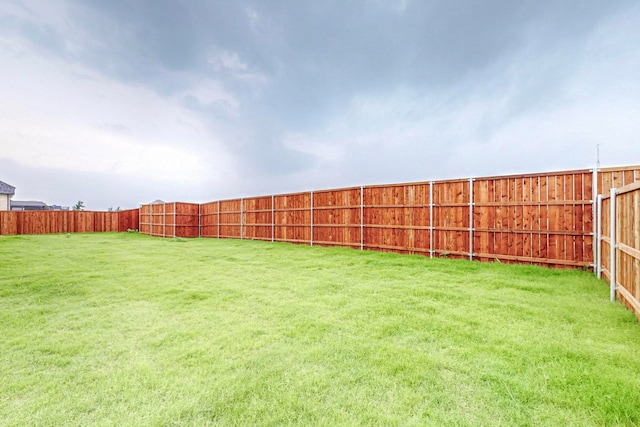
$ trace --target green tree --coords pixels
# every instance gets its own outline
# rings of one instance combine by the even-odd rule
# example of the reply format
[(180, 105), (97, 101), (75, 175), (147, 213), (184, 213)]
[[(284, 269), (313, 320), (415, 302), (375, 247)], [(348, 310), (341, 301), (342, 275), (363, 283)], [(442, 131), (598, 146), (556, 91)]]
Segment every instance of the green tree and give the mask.
[(79, 200), (73, 207), (72, 209), (75, 210), (84, 210), (84, 206), (85, 208), (83, 201)]

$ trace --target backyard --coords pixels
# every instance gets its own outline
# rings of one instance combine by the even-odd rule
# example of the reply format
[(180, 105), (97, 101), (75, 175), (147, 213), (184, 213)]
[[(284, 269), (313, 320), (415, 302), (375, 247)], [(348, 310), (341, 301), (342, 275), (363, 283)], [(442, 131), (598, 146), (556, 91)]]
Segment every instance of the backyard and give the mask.
[(131, 233), (0, 236), (0, 425), (522, 425), (640, 425), (640, 323), (619, 303), (610, 303), (608, 286), (586, 271), (475, 262), (333, 248), (231, 239), (162, 239)]

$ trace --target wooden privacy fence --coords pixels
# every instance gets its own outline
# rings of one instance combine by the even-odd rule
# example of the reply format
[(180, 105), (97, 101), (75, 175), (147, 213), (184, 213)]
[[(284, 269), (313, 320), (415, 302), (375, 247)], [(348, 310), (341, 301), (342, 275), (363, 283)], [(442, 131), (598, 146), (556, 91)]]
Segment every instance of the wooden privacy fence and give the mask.
[(612, 302), (618, 297), (640, 318), (640, 181), (618, 188), (612, 188), (608, 194), (598, 196), (599, 220), (597, 226), (598, 245), (597, 252), (597, 271), (598, 277), (604, 276), (610, 285), (610, 293)]
[(146, 234), (169, 237), (206, 237), (251, 239), (354, 248), (472, 259), (484, 261), (521, 262), (560, 267), (594, 267), (595, 188), (605, 193), (613, 187), (640, 180), (640, 166), (633, 167), (570, 171), (549, 173), (357, 187), (215, 201), (199, 205), (179, 202), (142, 205), (140, 209), (140, 231)]
[(73, 211), (0, 211), (0, 235), (42, 234), (74, 232), (121, 232), (130, 229), (134, 230), (138, 229), (138, 208), (115, 212)]
[(185, 203), (175, 202), (173, 203), (155, 203), (147, 205), (141, 205), (140, 209), (139, 224), (141, 233), (162, 237), (199, 237), (199, 213), (200, 205), (192, 203)]

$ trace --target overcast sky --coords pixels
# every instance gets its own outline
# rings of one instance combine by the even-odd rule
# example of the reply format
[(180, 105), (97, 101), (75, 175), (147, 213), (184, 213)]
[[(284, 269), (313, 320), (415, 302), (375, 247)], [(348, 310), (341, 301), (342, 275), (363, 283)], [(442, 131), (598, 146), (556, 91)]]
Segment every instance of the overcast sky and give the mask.
[(464, 0), (263, 1), (157, 0), (0, 0), (0, 180), (17, 187), (15, 198), (70, 206), (82, 199), (88, 209), (127, 208), (154, 200), (203, 202), (218, 199), (361, 185), (594, 167), (596, 160), (596, 144), (600, 144), (602, 166), (640, 164), (640, 3), (636, 0)]

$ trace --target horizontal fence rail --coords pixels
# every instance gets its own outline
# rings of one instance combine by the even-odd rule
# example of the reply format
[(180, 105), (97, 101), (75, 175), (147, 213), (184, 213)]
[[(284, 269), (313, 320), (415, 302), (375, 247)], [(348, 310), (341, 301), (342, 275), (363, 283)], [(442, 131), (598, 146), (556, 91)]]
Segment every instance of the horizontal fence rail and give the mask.
[[(640, 166), (591, 170), (581, 170), (547, 173), (357, 187), (214, 201), (188, 209), (186, 203), (166, 203), (142, 205), (140, 209), (141, 232), (155, 236), (233, 238), (286, 242), (313, 245), (336, 246), (424, 255), (434, 257), (462, 258), (513, 263), (528, 263), (557, 267), (595, 267), (596, 190), (606, 192), (618, 184), (640, 181)], [(182, 216), (182, 228), (177, 227), (176, 215)]]
[(139, 228), (138, 221), (139, 209), (131, 209), (122, 211), (112, 212), (80, 211), (0, 211), (0, 235), (43, 234), (77, 232), (124, 232), (130, 230), (135, 230)]

